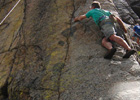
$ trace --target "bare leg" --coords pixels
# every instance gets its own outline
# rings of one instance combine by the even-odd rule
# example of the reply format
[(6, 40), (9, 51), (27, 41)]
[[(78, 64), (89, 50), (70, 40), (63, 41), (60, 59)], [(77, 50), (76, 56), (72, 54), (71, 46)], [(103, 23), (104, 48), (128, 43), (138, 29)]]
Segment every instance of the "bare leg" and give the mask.
[(112, 43), (110, 42), (105, 38), (102, 39), (102, 44), (104, 47), (108, 49), (108, 51), (106, 55), (103, 57), (106, 59), (111, 59), (115, 53), (116, 52), (116, 48), (114, 48), (112, 47)]
[(109, 50), (113, 49), (112, 48), (112, 44), (110, 42), (109, 43), (105, 37), (102, 39), (102, 45)]
[(113, 41), (114, 41), (127, 50), (131, 50), (131, 48), (124, 39), (119, 36), (115, 35), (112, 35), (108, 38)]

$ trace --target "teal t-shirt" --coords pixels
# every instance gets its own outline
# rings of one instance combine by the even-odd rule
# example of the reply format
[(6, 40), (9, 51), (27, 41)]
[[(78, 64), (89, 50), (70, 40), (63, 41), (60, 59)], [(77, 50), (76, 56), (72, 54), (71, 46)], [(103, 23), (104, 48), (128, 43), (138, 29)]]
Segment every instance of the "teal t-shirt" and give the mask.
[[(86, 13), (86, 16), (87, 18), (92, 17), (95, 23), (98, 25), (100, 17), (103, 16), (110, 16), (112, 14), (108, 11), (97, 8), (96, 8), (94, 9), (93, 9)], [(103, 19), (102, 18), (102, 20), (103, 20)]]

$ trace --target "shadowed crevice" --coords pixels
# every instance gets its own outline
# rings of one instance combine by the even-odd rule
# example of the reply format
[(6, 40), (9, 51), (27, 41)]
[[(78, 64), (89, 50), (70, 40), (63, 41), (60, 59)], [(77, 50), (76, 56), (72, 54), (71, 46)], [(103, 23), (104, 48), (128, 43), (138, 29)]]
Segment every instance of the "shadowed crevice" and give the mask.
[(7, 99), (9, 95), (8, 92), (8, 82), (6, 82), (2, 87), (0, 90), (1, 92), (2, 97), (3, 95), (3, 99)]

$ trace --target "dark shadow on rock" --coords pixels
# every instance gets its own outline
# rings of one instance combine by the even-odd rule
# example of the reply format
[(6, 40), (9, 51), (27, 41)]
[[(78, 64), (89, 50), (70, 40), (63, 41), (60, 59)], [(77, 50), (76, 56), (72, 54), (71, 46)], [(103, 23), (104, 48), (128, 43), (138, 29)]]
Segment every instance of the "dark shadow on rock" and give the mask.
[(61, 33), (63, 36), (69, 38), (67, 37), (73, 36), (74, 32), (76, 31), (76, 27), (75, 26), (71, 28), (68, 28)]

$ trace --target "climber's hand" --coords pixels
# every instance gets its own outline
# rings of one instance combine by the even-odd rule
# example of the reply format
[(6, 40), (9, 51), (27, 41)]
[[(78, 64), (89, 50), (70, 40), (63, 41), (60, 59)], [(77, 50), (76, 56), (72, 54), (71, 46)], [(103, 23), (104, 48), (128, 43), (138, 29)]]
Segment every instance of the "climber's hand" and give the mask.
[(79, 21), (79, 17), (76, 17), (74, 20), (74, 22), (78, 22)]

